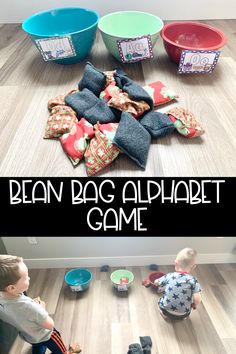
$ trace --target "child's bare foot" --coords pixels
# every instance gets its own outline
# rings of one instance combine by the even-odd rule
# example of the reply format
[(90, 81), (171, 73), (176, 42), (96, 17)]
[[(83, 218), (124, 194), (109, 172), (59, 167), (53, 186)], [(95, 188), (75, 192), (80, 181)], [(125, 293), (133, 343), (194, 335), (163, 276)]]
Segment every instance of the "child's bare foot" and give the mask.
[(69, 350), (68, 354), (80, 353), (82, 350), (80, 347), (81, 346), (77, 343), (73, 344), (69, 346)]

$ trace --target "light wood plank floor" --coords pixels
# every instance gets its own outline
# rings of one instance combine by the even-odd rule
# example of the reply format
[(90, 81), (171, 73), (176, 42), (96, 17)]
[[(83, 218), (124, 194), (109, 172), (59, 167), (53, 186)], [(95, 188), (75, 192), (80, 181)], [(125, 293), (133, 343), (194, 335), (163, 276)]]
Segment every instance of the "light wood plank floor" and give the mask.
[[(142, 85), (156, 80), (160, 80), (178, 93), (180, 97), (179, 101), (160, 108), (161, 113), (172, 107), (180, 105), (193, 111), (201, 122), (206, 131), (205, 135), (199, 138), (191, 140), (185, 138), (176, 133), (157, 140), (153, 140), (149, 152), (147, 165), (145, 171), (141, 170), (127, 156), (121, 156), (108, 168), (102, 172), (100, 176), (147, 176), (151, 177), (158, 176), (236, 176), (236, 70), (236, 20), (219, 20), (217, 21), (202, 21), (216, 26), (224, 31), (229, 39), (228, 45), (223, 49), (215, 72), (207, 76), (201, 75), (181, 76), (177, 74), (177, 66), (170, 62), (164, 50), (161, 37), (154, 51), (154, 59), (140, 63), (120, 65), (107, 51), (98, 32), (94, 46), (88, 60), (102, 70), (111, 70), (118, 66), (122, 66), (129, 76)], [(76, 87), (82, 75), (86, 61), (77, 64), (66, 66), (56, 64), (52, 62), (44, 62), (37, 50), (18, 24), (0, 25), (0, 176), (67, 176), (71, 177), (86, 176), (84, 161), (74, 168), (64, 153), (59, 141), (45, 140), (43, 136), (48, 115), (47, 103), (50, 98)]]
[[(31, 283), (28, 295), (32, 297), (40, 295), (46, 301), (48, 310), (54, 319), (56, 327), (60, 330), (66, 344), (77, 341), (81, 344), (84, 354), (127, 354), (128, 345), (139, 341), (139, 336), (151, 335), (153, 343), (152, 354), (235, 354), (236, 347), (236, 264), (219, 264), (217, 265), (199, 265), (195, 273), (202, 287), (202, 303), (197, 310), (192, 312), (191, 317), (186, 320), (178, 322), (166, 322), (159, 313), (157, 304), (159, 296), (153, 289), (142, 287), (141, 282), (150, 272), (147, 267), (126, 267), (134, 273), (135, 279), (127, 295), (120, 295), (115, 292), (110, 281), (110, 272), (102, 273), (99, 268), (91, 268), (93, 279), (88, 291), (81, 293), (72, 293), (63, 280), (66, 269), (46, 269), (30, 271)], [(8, 354), (30, 354), (30, 346), (17, 338)], [(173, 266), (160, 266), (161, 271), (168, 272), (173, 270)], [(111, 267), (110, 271), (116, 270)]]

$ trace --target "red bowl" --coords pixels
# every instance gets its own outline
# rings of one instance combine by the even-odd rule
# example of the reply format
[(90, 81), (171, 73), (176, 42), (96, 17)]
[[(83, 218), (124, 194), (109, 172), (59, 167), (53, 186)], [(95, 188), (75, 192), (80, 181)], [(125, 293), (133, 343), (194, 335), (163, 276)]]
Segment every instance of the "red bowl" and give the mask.
[(148, 278), (150, 282), (152, 287), (155, 289), (159, 288), (158, 287), (158, 285), (157, 287), (154, 283), (155, 280), (160, 278), (166, 274), (162, 272), (160, 272), (156, 271), (158, 272), (153, 272), (149, 274)]
[(211, 51), (217, 50), (223, 47), (227, 43), (227, 38), (225, 34), (220, 30), (214, 27), (198, 22), (172, 22), (164, 26), (161, 32), (161, 36), (167, 53), (171, 60), (178, 64), (181, 56), (182, 50), (207, 50)]

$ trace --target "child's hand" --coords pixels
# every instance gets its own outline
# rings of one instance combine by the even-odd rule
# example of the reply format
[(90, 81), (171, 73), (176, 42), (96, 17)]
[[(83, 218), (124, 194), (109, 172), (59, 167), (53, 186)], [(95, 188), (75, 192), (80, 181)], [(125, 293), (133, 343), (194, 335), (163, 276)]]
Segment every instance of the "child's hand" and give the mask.
[(46, 305), (44, 301), (43, 302), (39, 296), (33, 299), (36, 303), (40, 304), (45, 310)]
[(154, 285), (158, 286), (158, 279), (155, 279), (154, 281)]
[(34, 297), (33, 301), (39, 304), (40, 304), (41, 300), (39, 296), (35, 298)]
[(165, 292), (165, 287), (158, 286), (157, 291), (158, 294), (161, 294)]

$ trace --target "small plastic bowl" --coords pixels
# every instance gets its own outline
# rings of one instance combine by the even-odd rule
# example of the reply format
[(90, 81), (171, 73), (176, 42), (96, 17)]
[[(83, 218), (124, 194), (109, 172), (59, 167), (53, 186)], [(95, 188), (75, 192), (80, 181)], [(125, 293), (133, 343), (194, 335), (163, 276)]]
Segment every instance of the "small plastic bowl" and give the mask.
[(165, 273), (157, 271), (158, 272), (153, 272), (149, 274), (148, 278), (152, 287), (155, 289), (158, 289), (158, 285), (157, 287), (154, 283), (155, 280), (160, 278), (165, 275)]
[(71, 270), (65, 274), (65, 281), (70, 287), (73, 292), (80, 292), (85, 290), (89, 288), (90, 283), (92, 279), (92, 274), (89, 270), (83, 268), (79, 268)]
[(161, 37), (162, 37), (165, 49), (170, 59), (175, 62), (179, 63), (182, 51), (183, 50), (201, 50), (214, 51), (219, 49), (223, 47), (227, 42), (227, 38), (225, 34), (220, 30), (212, 26), (207, 25), (199, 22), (171, 22), (164, 26), (161, 32)]
[(128, 283), (126, 284), (127, 288), (129, 288), (134, 279), (134, 276), (132, 272), (124, 269), (120, 269), (111, 273), (110, 278), (113, 285), (117, 290), (121, 284), (121, 279), (124, 278), (128, 278)]
[(119, 40), (123, 40), (150, 35), (151, 37), (152, 47), (154, 47), (157, 41), (160, 32), (164, 24), (162, 20), (158, 17), (152, 14), (144, 12), (134, 11), (122, 11), (118, 12), (114, 12), (104, 16), (99, 20), (98, 27), (101, 32), (104, 43), (109, 52), (119, 61), (122, 61), (120, 57), (117, 41)]
[(99, 17), (97, 13), (88, 9), (76, 7), (70, 7), (66, 8), (59, 8), (37, 13), (27, 18), (22, 24), (22, 28), (30, 37), (36, 46), (36, 40), (45, 39), (49, 39), (53, 37), (61, 37), (70, 36), (73, 47), (76, 55), (66, 58), (56, 59), (55, 62), (62, 64), (70, 64), (78, 62), (84, 59), (89, 53), (92, 47), (95, 38)]

